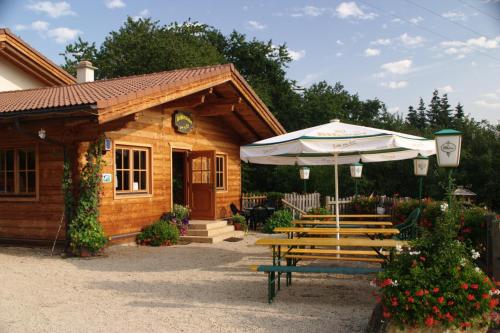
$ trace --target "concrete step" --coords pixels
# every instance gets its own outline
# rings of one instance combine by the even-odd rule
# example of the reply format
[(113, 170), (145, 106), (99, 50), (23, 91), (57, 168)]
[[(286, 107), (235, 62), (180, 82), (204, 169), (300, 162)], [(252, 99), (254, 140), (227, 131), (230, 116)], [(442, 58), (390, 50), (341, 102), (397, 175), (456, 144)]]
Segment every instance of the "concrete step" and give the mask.
[(189, 225), (189, 229), (192, 230), (204, 230), (215, 229), (227, 226), (227, 221), (223, 220), (190, 220)]
[(222, 241), (225, 239), (232, 237), (236, 237), (243, 238), (245, 232), (241, 231), (233, 231), (235, 230), (228, 232), (209, 237), (203, 236), (181, 236), (181, 240), (185, 241), (189, 241), (199, 243), (217, 243)]
[(221, 227), (208, 229), (193, 229), (189, 228), (187, 234), (187, 236), (201, 236), (210, 237), (217, 236), (217, 235), (229, 232), (234, 231), (234, 227), (231, 225), (227, 225), (227, 224)]

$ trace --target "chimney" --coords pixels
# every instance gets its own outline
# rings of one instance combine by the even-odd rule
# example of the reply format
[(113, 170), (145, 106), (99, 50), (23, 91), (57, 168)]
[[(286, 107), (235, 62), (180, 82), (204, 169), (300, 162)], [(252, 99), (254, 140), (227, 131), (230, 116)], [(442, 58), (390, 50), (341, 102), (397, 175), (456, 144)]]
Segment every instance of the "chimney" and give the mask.
[(98, 68), (94, 67), (93, 67), (91, 62), (90, 61), (82, 60), (84, 61), (80, 61), (76, 67), (77, 71), (77, 82), (80, 83), (89, 82), (93, 82), (94, 80), (94, 70)]

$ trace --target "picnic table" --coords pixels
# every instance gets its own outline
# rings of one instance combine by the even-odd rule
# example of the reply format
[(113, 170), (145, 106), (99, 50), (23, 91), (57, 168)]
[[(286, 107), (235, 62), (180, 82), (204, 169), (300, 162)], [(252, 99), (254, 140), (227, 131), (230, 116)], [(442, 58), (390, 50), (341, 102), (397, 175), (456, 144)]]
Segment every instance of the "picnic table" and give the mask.
[[(339, 226), (378, 226), (382, 228), (394, 225), (389, 221), (339, 221)], [(337, 221), (331, 220), (332, 221), (309, 220), (296, 220), (292, 222), (295, 225), (300, 225), (323, 226), (335, 226)]]
[(365, 235), (370, 236), (379, 235), (390, 236), (394, 235), (399, 234), (399, 230), (394, 228), (319, 228), (297, 227), (278, 227), (273, 229), (275, 233), (287, 233), (289, 238), (293, 238), (293, 234), (302, 235), (317, 235), (328, 236), (340, 234), (341, 235)]
[[(340, 219), (345, 218), (364, 218), (368, 219), (379, 218), (391, 218), (391, 215), (387, 214), (340, 214), (339, 217)], [(338, 216), (335, 214), (327, 214), (323, 215), (319, 214), (305, 214), (301, 215), (302, 220), (303, 219), (334, 219)]]

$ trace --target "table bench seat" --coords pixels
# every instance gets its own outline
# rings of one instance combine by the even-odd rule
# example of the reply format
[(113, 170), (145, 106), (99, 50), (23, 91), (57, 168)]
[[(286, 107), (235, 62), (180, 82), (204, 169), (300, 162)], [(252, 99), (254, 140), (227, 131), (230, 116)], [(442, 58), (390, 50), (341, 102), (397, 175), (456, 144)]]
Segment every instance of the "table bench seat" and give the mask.
[(319, 260), (317, 259), (326, 260), (352, 261), (367, 262), (383, 263), (385, 260), (380, 258), (376, 258), (356, 257), (335, 256), (319, 255), (306, 255), (299, 254), (295, 255), (285, 255), (284, 257), (285, 259), (306, 260)]
[[(349, 250), (323, 249), (319, 249), (315, 248), (315, 249), (294, 248), (289, 250), (288, 254), (323, 254), (328, 255), (332, 254), (357, 255), (361, 255), (376, 256), (380, 255), (375, 251), (371, 250)], [(389, 255), (389, 252), (383, 251), (380, 253), (384, 255)]]

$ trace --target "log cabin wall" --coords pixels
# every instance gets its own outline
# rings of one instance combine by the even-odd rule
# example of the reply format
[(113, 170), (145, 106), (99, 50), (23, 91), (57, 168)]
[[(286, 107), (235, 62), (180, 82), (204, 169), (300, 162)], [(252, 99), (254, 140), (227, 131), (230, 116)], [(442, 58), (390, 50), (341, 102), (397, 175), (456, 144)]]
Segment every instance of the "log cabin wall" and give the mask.
[[(230, 216), (229, 204), (234, 203), (239, 207), (241, 188), (241, 177), (239, 152), (240, 140), (238, 134), (221, 119), (217, 117), (199, 117), (193, 111), (194, 130), (188, 134), (177, 133), (172, 124), (172, 115), (174, 110), (160, 106), (139, 112), (135, 119), (119, 130), (105, 132), (107, 137), (112, 139), (114, 146), (119, 145), (142, 146), (150, 148), (152, 165), (152, 190), (150, 195), (115, 195), (114, 182), (103, 185), (103, 190), (101, 206), (101, 222), (107, 235), (119, 235), (138, 231), (144, 226), (150, 224), (159, 218), (165, 212), (170, 211), (172, 207), (171, 188), (172, 184), (171, 173), (171, 149), (202, 150), (213, 150), (227, 156), (227, 190), (216, 192), (216, 210), (217, 218)], [(116, 148), (105, 155), (106, 166), (102, 172), (114, 175), (114, 155)]]
[[(29, 148), (34, 147), (38, 152), (38, 174), (38, 196), (34, 198), (24, 198), (0, 197), (0, 239), (39, 240), (53, 240), (56, 235), (61, 219), (64, 208), (64, 202), (61, 187), (61, 183), (63, 172), (63, 148), (21, 135), (13, 126), (4, 127), (0, 125), (0, 148)], [(45, 123), (44, 128), (49, 136), (61, 138), (61, 127)], [(65, 232), (64, 224), (57, 239), (64, 240)], [(32, 126), (29, 132), (36, 133), (40, 127)]]

